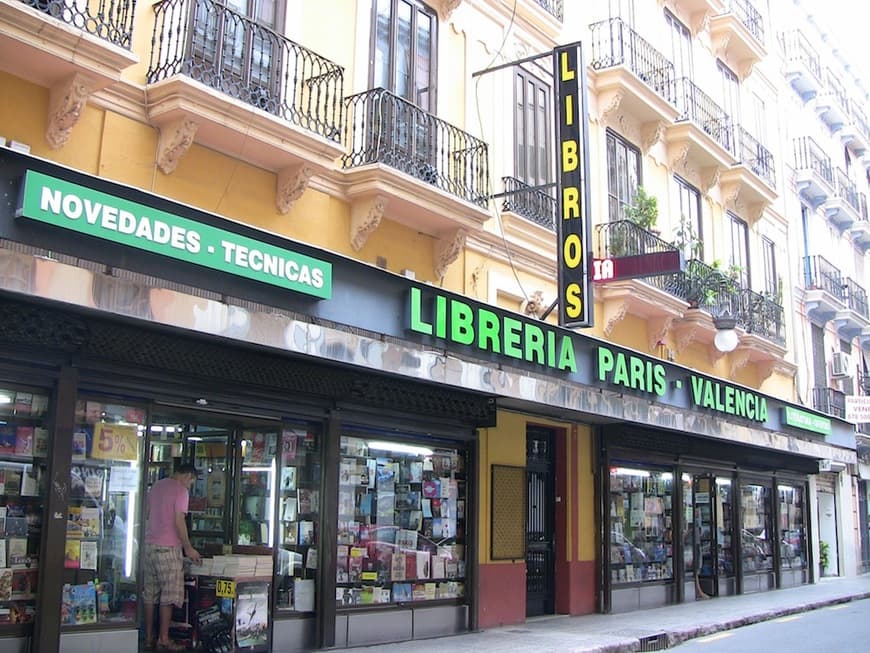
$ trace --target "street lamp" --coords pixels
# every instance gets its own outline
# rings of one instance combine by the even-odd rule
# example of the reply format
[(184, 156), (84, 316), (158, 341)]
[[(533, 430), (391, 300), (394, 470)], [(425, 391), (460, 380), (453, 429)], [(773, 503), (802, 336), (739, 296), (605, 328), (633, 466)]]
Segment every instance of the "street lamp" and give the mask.
[(714, 340), (714, 346), (721, 352), (725, 353), (733, 351), (739, 345), (739, 337), (735, 329), (737, 319), (727, 310), (720, 315), (713, 315), (713, 322), (717, 331)]

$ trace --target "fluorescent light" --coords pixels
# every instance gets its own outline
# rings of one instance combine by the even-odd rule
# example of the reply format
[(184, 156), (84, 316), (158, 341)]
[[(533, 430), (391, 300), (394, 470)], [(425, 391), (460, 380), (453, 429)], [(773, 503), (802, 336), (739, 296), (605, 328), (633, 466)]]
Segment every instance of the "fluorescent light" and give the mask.
[(405, 453), (418, 456), (429, 456), (433, 455), (433, 451), (429, 448), (418, 446), (399, 443), (395, 443), (383, 441), (371, 441), (367, 443), (369, 449), (381, 451), (387, 451), (397, 453)]
[(611, 469), (611, 474), (622, 475), (634, 476), (643, 477), (650, 477), (650, 472), (646, 470), (635, 469), (631, 468), (617, 467)]
[(13, 400), (12, 396), (5, 394), (0, 393), (0, 404), (9, 404), (13, 402)]
[(272, 471), (272, 468), (267, 466), (243, 466), (243, 471), (248, 472), (268, 472)]
[(723, 478), (717, 477), (715, 481), (716, 485), (731, 485), (732, 482), (730, 478)]
[(194, 442), (198, 442), (203, 440), (204, 439), (200, 436), (189, 436), (188, 439), (188, 441)]

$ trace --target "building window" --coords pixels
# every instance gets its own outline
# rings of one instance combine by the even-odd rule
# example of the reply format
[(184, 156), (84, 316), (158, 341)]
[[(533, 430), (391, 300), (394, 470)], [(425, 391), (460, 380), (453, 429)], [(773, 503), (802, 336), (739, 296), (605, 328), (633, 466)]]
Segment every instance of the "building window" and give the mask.
[(640, 182), (640, 153), (638, 149), (614, 133), (607, 131), (608, 182), (609, 216), (610, 221), (624, 220), (626, 208), (633, 205)]
[(729, 212), (728, 214), (729, 222), (729, 236), (730, 248), (729, 263), (732, 271), (736, 274), (736, 278), (742, 287), (748, 288), (750, 275), (749, 266), (748, 243), (748, 227), (746, 223), (735, 215)]
[(668, 38), (670, 42), (670, 48), (671, 60), (674, 64), (675, 70), (675, 78), (678, 79), (685, 77), (691, 79), (693, 67), (692, 58), (692, 45), (691, 34), (688, 28), (682, 23), (670, 12), (665, 10), (665, 20), (668, 27)]
[(769, 237), (762, 237), (762, 250), (764, 281), (764, 291), (773, 296), (777, 296), (779, 291), (779, 286), (777, 274), (775, 254), (775, 244)]
[(372, 87), (386, 89), (429, 112), (433, 112), (435, 107), (434, 97), (436, 60), (435, 50), (436, 17), (430, 9), (413, 0), (378, 0), (374, 4), (371, 82)]
[(676, 175), (674, 178), (677, 186), (677, 207), (679, 212), (680, 220), (677, 232), (676, 244), (680, 247), (686, 260), (697, 259), (703, 259), (702, 229), (700, 195), (698, 190)]
[(515, 176), (530, 186), (538, 186), (552, 182), (550, 158), (551, 147), (550, 102), (550, 87), (531, 75), (527, 71), (517, 68), (515, 75), (515, 140), (516, 144), (515, 165)]

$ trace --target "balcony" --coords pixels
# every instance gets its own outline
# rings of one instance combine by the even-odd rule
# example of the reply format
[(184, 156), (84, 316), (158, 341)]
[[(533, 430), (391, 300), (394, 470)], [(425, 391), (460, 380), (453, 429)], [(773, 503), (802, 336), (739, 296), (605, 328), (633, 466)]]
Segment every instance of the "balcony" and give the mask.
[(840, 337), (850, 340), (859, 335), (866, 329), (870, 329), (870, 311), (868, 311), (868, 300), (866, 290), (854, 280), (847, 277), (844, 283), (844, 289), (846, 308), (839, 311), (834, 316), (833, 323)]
[(677, 91), (676, 100), (679, 113), (676, 122), (666, 128), (665, 138), (668, 149), (668, 155), (672, 166), (698, 170), (701, 176), (702, 190), (705, 192), (718, 181), (721, 171), (730, 167), (737, 163), (737, 151), (735, 135), (731, 119), (726, 112), (688, 78), (682, 78), (677, 81)]
[(860, 105), (857, 101), (853, 100), (850, 103), (850, 119), (848, 123), (844, 125), (840, 133), (840, 137), (843, 143), (847, 146), (860, 157), (865, 155), (870, 154), (870, 128), (868, 125), (866, 117)]
[(780, 34), (780, 39), (785, 57), (784, 74), (793, 89), (806, 102), (821, 92), (824, 86), (820, 59), (818, 54), (804, 34), (798, 29)]
[(553, 196), (556, 190), (555, 184), (544, 187), (532, 187), (518, 179), (507, 176), (502, 178), (503, 192), (493, 197), (502, 199), (502, 222), (505, 233), (528, 245), (537, 245), (539, 251), (544, 255), (551, 255), (556, 245), (555, 237), (556, 229), (556, 200)]
[(813, 409), (841, 419), (845, 418), (845, 393), (834, 388), (826, 387), (815, 387), (813, 390)]
[(347, 173), (347, 192), (352, 201), (352, 243), (357, 250), (378, 224), (371, 213), (382, 214), (386, 211), (390, 218), (414, 229), (435, 236), (453, 238), (462, 230), (478, 230), (488, 218), (488, 148), (486, 143), (398, 96), (379, 88), (347, 97), (345, 103), (347, 120), (345, 136), (347, 151), (342, 161)]
[(711, 17), (710, 22), (710, 34), (714, 55), (732, 63), (741, 79), (745, 79), (751, 73), (753, 66), (766, 56), (764, 41), (764, 26), (762, 16), (749, 0), (730, 0), (726, 3), (725, 12)]
[(808, 318), (816, 324), (823, 326), (845, 307), (846, 302), (845, 287), (839, 270), (831, 263), (820, 255), (804, 257), (805, 295), (805, 302)]
[(694, 37), (706, 26), (708, 19), (725, 11), (726, 0), (658, 0), (658, 4), (665, 6), (690, 28)]
[(138, 57), (130, 51), (135, 0), (106, 1), (86, 3), (58, 0), (12, 0), (0, 3), (0, 68), (13, 75), (50, 89), (50, 97), (46, 140), (52, 148), (57, 149), (65, 145), (91, 94), (119, 80), (123, 70), (138, 62)]
[(859, 217), (847, 231), (854, 245), (860, 249), (864, 254), (870, 247), (870, 220), (868, 220), (868, 211), (867, 198), (864, 193), (858, 193), (859, 209)]
[(594, 89), (602, 120), (614, 122), (608, 118), (617, 113), (628, 116), (642, 131), (642, 145), (645, 152), (660, 138), (663, 125), (672, 123), (677, 117), (675, 76), (673, 63), (660, 53), (618, 17), (590, 25), (592, 46), (590, 65), (593, 71), (590, 84)]
[(764, 210), (776, 199), (775, 184), (775, 172), (773, 156), (760, 142), (741, 126), (737, 127), (737, 150), (738, 164), (722, 172), (719, 181), (723, 196), (727, 199), (734, 196), (734, 203), (740, 207), (738, 212), (752, 224), (760, 218)]
[(156, 5), (150, 64), (147, 73), (148, 119), (160, 129), (157, 162), (164, 174), (171, 174), (193, 142), (278, 174), (276, 205), (283, 214), (302, 193), (313, 174), (335, 168), (335, 161), (345, 152), (340, 141), (342, 120), (343, 68), (214, 0), (163, 0)]
[(825, 85), (816, 97), (815, 111), (826, 125), (834, 132), (839, 130), (850, 121), (849, 103), (845, 88), (837, 76), (828, 69)]
[(856, 187), (843, 170), (838, 168), (834, 171), (835, 185), (835, 192), (822, 205), (828, 220), (838, 229), (845, 230), (849, 228), (860, 219), (860, 206)]
[(533, 0), (534, 2), (559, 21), (563, 21), (563, 0)]
[(833, 171), (830, 159), (816, 142), (809, 137), (801, 137), (794, 140), (795, 162), (795, 181), (798, 192), (813, 209), (817, 208), (834, 195), (834, 180)]

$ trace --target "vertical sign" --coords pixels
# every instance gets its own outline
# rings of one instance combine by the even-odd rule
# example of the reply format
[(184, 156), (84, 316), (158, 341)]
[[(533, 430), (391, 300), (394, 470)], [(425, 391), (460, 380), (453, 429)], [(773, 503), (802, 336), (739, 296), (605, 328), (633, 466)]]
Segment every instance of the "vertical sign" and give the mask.
[(586, 115), (584, 73), (580, 43), (554, 49), (554, 85), (557, 162), (557, 248), (559, 325), (570, 327), (591, 327), (593, 302), (589, 280), (588, 244), (589, 222), (586, 190), (584, 186), (588, 157), (584, 120)]

